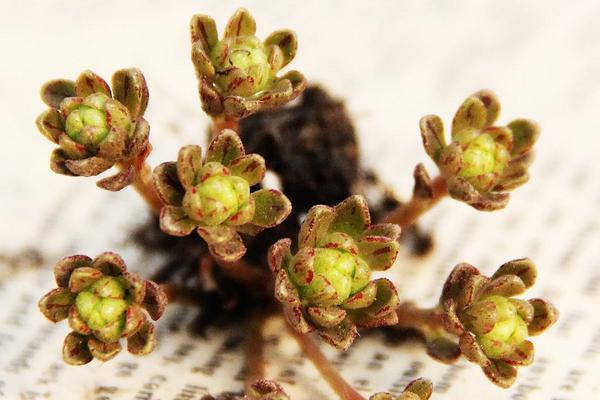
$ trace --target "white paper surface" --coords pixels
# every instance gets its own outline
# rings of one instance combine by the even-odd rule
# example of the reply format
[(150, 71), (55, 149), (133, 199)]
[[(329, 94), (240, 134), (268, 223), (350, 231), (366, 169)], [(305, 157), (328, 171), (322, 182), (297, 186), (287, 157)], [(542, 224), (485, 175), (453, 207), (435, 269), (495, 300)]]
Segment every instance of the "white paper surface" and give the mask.
[[(517, 383), (505, 391), (488, 382), (478, 367), (463, 360), (450, 367), (429, 359), (419, 344), (390, 345), (377, 335), (357, 341), (345, 355), (325, 348), (345, 377), (366, 395), (385, 390), (399, 392), (408, 381), (423, 375), (435, 384), (434, 399), (576, 400), (600, 398), (600, 268), (600, 173), (599, 154), (600, 60), (599, 4), (595, 2), (526, 2), (516, 1), (398, 2), (311, 1), (303, 2), (126, 2), (0, 2), (0, 47), (4, 54), (0, 69), (0, 108), (2, 112), (0, 248), (0, 399), (199, 399), (205, 391), (240, 390), (243, 360), (238, 344), (244, 328), (227, 331), (209, 331), (206, 338), (192, 336), (186, 329), (196, 310), (182, 306), (171, 306), (159, 324), (160, 343), (154, 354), (138, 359), (124, 352), (105, 365), (96, 361), (82, 368), (64, 365), (60, 351), (68, 324), (51, 325), (37, 312), (36, 301), (53, 286), (50, 266), (62, 256), (79, 253), (93, 256), (104, 250), (116, 250), (135, 271), (148, 271), (160, 264), (132, 247), (127, 239), (132, 227), (145, 221), (145, 208), (130, 188), (114, 195), (97, 189), (91, 179), (72, 179), (52, 174), (46, 167), (52, 145), (38, 134), (32, 121), (44, 108), (38, 97), (39, 86), (49, 78), (74, 76), (87, 67), (106, 77), (121, 66), (141, 66), (150, 86), (151, 102), (147, 113), (155, 152), (149, 157), (153, 165), (175, 158), (179, 145), (204, 142), (205, 117), (200, 110), (189, 53), (187, 22), (194, 12), (213, 14), (221, 30), (230, 13), (240, 4), (250, 8), (258, 21), (259, 36), (287, 26), (299, 33), (300, 49), (293, 66), (346, 100), (360, 136), (364, 161), (403, 196), (410, 194), (412, 167), (426, 158), (418, 133), (418, 118), (431, 112), (441, 115), (447, 123), (464, 97), (483, 86), (496, 90), (504, 107), (499, 122), (505, 123), (518, 116), (536, 119), (543, 128), (530, 183), (515, 192), (507, 209), (491, 214), (477, 212), (462, 204), (446, 199), (424, 222), (435, 231), (437, 246), (433, 255), (421, 261), (402, 255), (389, 275), (397, 282), (401, 298), (429, 306), (435, 303), (446, 275), (457, 262), (470, 262), (489, 274), (507, 260), (529, 255), (539, 267), (539, 282), (525, 297), (547, 297), (561, 310), (561, 320), (547, 332), (534, 340), (537, 358), (532, 367), (520, 368)], [(269, 325), (268, 377), (281, 381), (294, 400), (335, 398), (290, 337), (279, 336), (281, 321)], [(31, 268), (36, 259), (18, 257), (27, 248), (37, 249), (42, 257), (40, 268)]]

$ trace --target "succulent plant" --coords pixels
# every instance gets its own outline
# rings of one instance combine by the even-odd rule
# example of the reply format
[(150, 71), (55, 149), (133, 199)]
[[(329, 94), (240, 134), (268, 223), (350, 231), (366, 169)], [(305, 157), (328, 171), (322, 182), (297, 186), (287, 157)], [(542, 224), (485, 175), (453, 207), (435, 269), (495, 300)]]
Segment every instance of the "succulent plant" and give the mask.
[(534, 346), (526, 337), (540, 334), (557, 320), (559, 314), (552, 304), (542, 299), (521, 300), (512, 297), (522, 293), (534, 284), (537, 274), (535, 266), (531, 260), (525, 258), (511, 261), (504, 264), (489, 278), (481, 275), (475, 267), (465, 263), (457, 265), (447, 279), (440, 300), (444, 313), (444, 324), (447, 331), (459, 337), (459, 346), (462, 353), (467, 359), (479, 365), (490, 380), (502, 387), (510, 387), (516, 378), (518, 366), (525, 366), (532, 363), (534, 355)]
[(50, 167), (56, 173), (72, 176), (95, 176), (117, 164), (121, 172), (96, 182), (99, 187), (113, 191), (120, 190), (133, 182), (151, 148), (148, 142), (149, 124), (142, 118), (148, 102), (148, 91), (144, 76), (137, 68), (117, 70), (112, 77), (112, 93), (108, 84), (99, 76), (89, 70), (81, 73), (75, 82), (63, 78), (47, 82), (41, 89), (41, 98), (50, 108), (41, 114), (36, 121), (39, 131), (51, 141), (59, 145), (51, 155)]
[(431, 396), (433, 388), (432, 383), (426, 379), (420, 378), (410, 382), (399, 396), (395, 396), (389, 393), (385, 393), (383, 392), (375, 394), (368, 399), (371, 400), (428, 400)]
[(291, 71), (280, 77), (276, 76), (277, 72), (287, 65), (295, 56), (297, 48), (297, 40), (294, 32), (287, 30), (280, 30), (270, 34), (264, 42), (256, 37), (256, 23), (248, 11), (242, 8), (237, 10), (228, 22), (222, 39), (219, 41), (215, 21), (207, 15), (194, 15), (191, 21), (192, 58), (199, 81), (199, 90), (203, 108), (210, 116), (240, 119), (258, 111), (269, 109), (282, 105), (297, 97), (306, 88), (306, 80), (299, 71)]
[(186, 236), (197, 228), (197, 232), (209, 245), (209, 249), (214, 256), (226, 261), (235, 261), (242, 257), (246, 249), (238, 232), (254, 235), (264, 229), (278, 225), (288, 216), (291, 210), (291, 203), (281, 192), (271, 189), (263, 189), (250, 193), (250, 187), (261, 182), (266, 172), (264, 158), (256, 154), (245, 154), (244, 147), (235, 131), (225, 129), (213, 139), (203, 161), (201, 148), (197, 146), (185, 146), (180, 150), (177, 162), (163, 163), (156, 168), (153, 175), (156, 188), (165, 205), (161, 210), (160, 219), (161, 228), (165, 233), (176, 236)]
[(389, 269), (397, 257), (399, 246), (396, 241), (401, 229), (393, 224), (371, 225), (368, 207), (363, 197), (356, 195), (348, 198), (333, 208), (321, 205), (314, 206), (309, 211), (299, 233), (298, 252), (293, 256), (290, 251), (291, 239), (283, 239), (272, 245), (269, 254), (269, 264), (275, 276), (275, 296), (282, 304), (287, 321), (298, 332), (307, 333), (316, 329), (321, 337), (336, 348), (347, 349), (357, 335), (357, 327), (369, 328), (393, 324), (397, 321), (395, 311), (398, 301), (396, 289), (390, 281), (384, 278), (371, 280), (371, 272)]
[(281, 386), (277, 382), (269, 380), (263, 379), (257, 381), (251, 385), (251, 390), (244, 396), (242, 400), (288, 400), (290, 399)]
[(508, 192), (525, 183), (529, 178), (528, 168), (533, 158), (532, 147), (540, 134), (538, 124), (526, 119), (518, 119), (511, 122), (506, 126), (493, 126), (500, 112), (500, 104), (495, 94), (490, 91), (483, 90), (475, 93), (465, 100), (454, 116), (452, 127), (451, 143), (446, 143), (443, 124), (439, 116), (433, 115), (423, 117), (420, 122), (420, 127), (424, 146), (427, 153), (438, 166), (446, 181), (449, 193), (455, 199), (463, 201), (477, 209), (484, 210), (495, 210), (505, 207), (509, 199)]
[(127, 347), (129, 352), (136, 355), (144, 355), (150, 353), (155, 347), (155, 331), (153, 326), (148, 320), (147, 314), (154, 320), (159, 319), (166, 307), (167, 299), (164, 293), (156, 283), (141, 279), (136, 275), (127, 271), (126, 265), (119, 255), (107, 251), (92, 259), (83, 255), (66, 256), (54, 265), (54, 274), (58, 287), (45, 295), (39, 302), (39, 309), (50, 321), (57, 322), (67, 319), (72, 332), (65, 338), (63, 349), (63, 357), (66, 362), (73, 365), (83, 365), (96, 358), (102, 361), (110, 360), (121, 351), (120, 337), (127, 338)]

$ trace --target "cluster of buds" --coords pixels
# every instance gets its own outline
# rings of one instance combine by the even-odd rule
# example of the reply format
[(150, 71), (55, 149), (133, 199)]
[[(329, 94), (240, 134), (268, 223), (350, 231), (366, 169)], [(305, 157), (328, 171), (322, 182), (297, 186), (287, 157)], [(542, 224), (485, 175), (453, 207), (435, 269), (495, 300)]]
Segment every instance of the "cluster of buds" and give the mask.
[(249, 389), (245, 394), (230, 392), (225, 392), (215, 396), (211, 395), (202, 396), (201, 400), (290, 400), (290, 398), (280, 385), (275, 381), (264, 379), (260, 379), (251, 384)]
[(203, 108), (210, 116), (240, 119), (258, 111), (270, 109), (284, 104), (297, 97), (306, 88), (306, 80), (299, 71), (291, 71), (281, 77), (276, 76), (277, 72), (290, 63), (295, 56), (297, 48), (297, 39), (294, 32), (287, 30), (280, 30), (273, 33), (263, 42), (255, 36), (256, 24), (254, 19), (246, 9), (238, 9), (228, 22), (222, 40), (219, 41), (215, 21), (207, 15), (195, 15), (191, 21), (192, 58), (199, 82), (199, 90)]
[(156, 343), (154, 326), (148, 320), (147, 314), (154, 320), (159, 319), (166, 307), (167, 299), (164, 293), (155, 282), (140, 279), (136, 274), (128, 272), (125, 264), (121, 257), (114, 253), (105, 252), (93, 259), (83, 255), (66, 256), (54, 265), (54, 274), (58, 287), (45, 295), (39, 302), (39, 309), (49, 320), (55, 323), (67, 319), (72, 332), (65, 338), (63, 349), (63, 358), (68, 364), (81, 365), (88, 363), (94, 358), (104, 361), (110, 360), (121, 351), (120, 338), (127, 338), (127, 348), (130, 353), (137, 355), (149, 354), (154, 348)]
[(445, 328), (448, 332), (459, 337), (459, 347), (462, 354), (469, 360), (479, 365), (490, 380), (501, 387), (510, 387), (516, 378), (517, 367), (531, 364), (534, 356), (534, 346), (526, 337), (540, 334), (558, 319), (558, 313), (553, 305), (542, 299), (521, 300), (512, 297), (522, 293), (534, 284), (537, 274), (535, 266), (530, 259), (519, 259), (505, 263), (489, 278), (481, 275), (475, 267), (465, 263), (457, 265), (447, 279), (439, 302), (442, 308)]
[(142, 118), (148, 102), (148, 91), (144, 76), (137, 68), (117, 70), (112, 77), (112, 90), (102, 78), (90, 71), (84, 71), (75, 81), (60, 79), (51, 81), (42, 86), (41, 97), (50, 108), (40, 115), (36, 122), (41, 133), (51, 141), (60, 146), (52, 152), (50, 166), (53, 171), (60, 174), (72, 176), (96, 176), (117, 164), (121, 171), (115, 175), (99, 180), (97, 186), (112, 191), (117, 191), (132, 183), (151, 149), (148, 142), (149, 134), (149, 124)]
[(266, 169), (264, 159), (258, 154), (246, 154), (242, 143), (235, 132), (225, 129), (213, 139), (203, 161), (201, 147), (192, 145), (183, 147), (179, 152), (177, 162), (167, 162), (158, 166), (153, 173), (155, 186), (160, 197), (165, 204), (161, 211), (160, 218), (161, 229), (168, 234), (176, 236), (186, 236), (196, 229), (199, 235), (208, 243), (211, 253), (216, 257), (225, 261), (234, 261), (240, 259), (245, 253), (246, 249), (238, 232), (255, 235), (265, 228), (273, 227), (281, 223), (291, 212), (291, 203), (281, 192), (271, 189), (263, 189), (250, 193), (250, 187), (263, 181)]
[(389, 393), (378, 393), (370, 397), (369, 400), (428, 400), (431, 396), (433, 388), (432, 382), (426, 379), (420, 378), (410, 382), (399, 396), (395, 396)]
[(443, 177), (445, 178), (449, 193), (455, 199), (463, 201), (477, 209), (484, 210), (495, 210), (505, 207), (509, 199), (508, 192), (525, 183), (529, 178), (528, 169), (533, 157), (532, 148), (539, 135), (539, 126), (531, 120), (517, 119), (505, 126), (492, 126), (499, 114), (500, 104), (495, 94), (489, 91), (479, 91), (465, 100), (455, 115), (452, 124), (452, 140), (450, 144), (446, 144), (443, 124), (439, 116), (433, 115), (423, 117), (420, 122), (420, 127), (424, 146), (427, 153), (438, 166)]
[(322, 338), (337, 348), (348, 349), (357, 335), (357, 328), (370, 328), (395, 324), (397, 320), (395, 309), (398, 304), (397, 292), (392, 282), (384, 278), (371, 280), (371, 271), (382, 271), (391, 267), (397, 257), (399, 246), (396, 240), (400, 233), (400, 228), (393, 224), (371, 225), (368, 207), (363, 197), (354, 195), (334, 207), (318, 205), (310, 209), (300, 230), (298, 241), (298, 252), (293, 256), (290, 251), (291, 239), (283, 239), (272, 245), (269, 254), (269, 265), (275, 277), (275, 296), (282, 304), (286, 319), (294, 329), (301, 333), (307, 333), (316, 330)]

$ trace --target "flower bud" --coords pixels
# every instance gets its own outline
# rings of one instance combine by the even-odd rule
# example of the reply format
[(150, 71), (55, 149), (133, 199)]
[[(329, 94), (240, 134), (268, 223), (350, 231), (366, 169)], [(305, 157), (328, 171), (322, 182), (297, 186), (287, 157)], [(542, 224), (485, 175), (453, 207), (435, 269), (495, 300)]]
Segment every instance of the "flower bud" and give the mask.
[(247, 97), (255, 94), (265, 89), (274, 80), (266, 49), (262, 42), (256, 36), (237, 36), (239, 37), (226, 38), (217, 43), (211, 52), (211, 59), (215, 68), (216, 75), (215, 82), (223, 92), (233, 95)]

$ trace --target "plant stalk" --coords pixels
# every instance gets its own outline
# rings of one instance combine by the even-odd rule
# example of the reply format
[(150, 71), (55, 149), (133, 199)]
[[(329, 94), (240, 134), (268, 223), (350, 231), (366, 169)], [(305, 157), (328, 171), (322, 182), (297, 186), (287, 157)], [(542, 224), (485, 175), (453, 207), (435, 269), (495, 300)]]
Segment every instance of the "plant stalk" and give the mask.
[(224, 129), (230, 129), (234, 131), (239, 134), (240, 130), (239, 124), (240, 120), (238, 119), (234, 119), (223, 117), (213, 117), (213, 123), (211, 131), (211, 139), (217, 135)]
[(264, 325), (266, 318), (265, 313), (255, 311), (248, 317), (247, 324), (247, 328), (244, 347), (246, 364), (245, 391), (250, 393), (252, 384), (265, 377), (265, 370), (264, 347), (265, 345), (263, 333)]
[(432, 197), (427, 197), (413, 196), (409, 202), (403, 204), (394, 210), (385, 215), (381, 222), (384, 223), (392, 223), (397, 224), (403, 229), (407, 228), (412, 225), (424, 214), (431, 209), (442, 199), (448, 194), (448, 191), (445, 179), (440, 175), (435, 178), (432, 182)]
[(289, 331), (299, 344), (304, 353), (317, 369), (329, 385), (342, 400), (365, 400), (365, 398), (359, 393), (340, 375), (338, 371), (329, 361), (321, 351), (319, 346), (315, 340), (310, 335), (298, 333), (292, 328), (288, 326)]
[(267, 269), (262, 269), (258, 266), (251, 265), (242, 259), (232, 262), (228, 262), (215, 257), (214, 258), (215, 261), (228, 276), (245, 286), (253, 292), (260, 293), (272, 293), (273, 286), (273, 280), (272, 275)]
[(418, 307), (412, 302), (402, 302), (395, 311), (398, 317), (398, 323), (394, 326), (401, 328), (409, 328), (421, 331), (426, 327), (433, 329), (444, 329), (443, 318), (443, 311), (438, 307), (422, 309)]
[(134, 188), (146, 202), (154, 214), (159, 215), (163, 204), (154, 187), (152, 179), (152, 169), (145, 161), (137, 172), (133, 185)]

